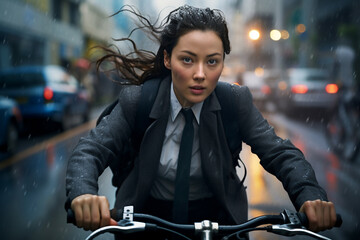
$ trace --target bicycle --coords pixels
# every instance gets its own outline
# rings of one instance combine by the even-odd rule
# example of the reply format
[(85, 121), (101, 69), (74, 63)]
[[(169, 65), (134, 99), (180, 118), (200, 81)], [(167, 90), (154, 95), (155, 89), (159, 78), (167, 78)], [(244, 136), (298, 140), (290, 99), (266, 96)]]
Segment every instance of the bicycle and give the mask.
[[(264, 215), (253, 218), (241, 224), (235, 225), (220, 225), (217, 223), (206, 220), (192, 224), (176, 224), (148, 214), (134, 213), (133, 206), (125, 206), (123, 213), (123, 219), (119, 221), (117, 226), (106, 226), (98, 229), (91, 233), (85, 240), (91, 240), (104, 233), (111, 233), (130, 234), (138, 232), (157, 231), (163, 231), (176, 236), (181, 239), (191, 240), (190, 236), (192, 237), (197, 236), (202, 240), (212, 240), (214, 235), (221, 234), (223, 240), (240, 239), (240, 236), (246, 233), (254, 231), (265, 231), (279, 235), (286, 236), (305, 235), (315, 238), (313, 239), (331, 240), (331, 239), (306, 229), (308, 222), (306, 215), (303, 213), (299, 213), (285, 209), (283, 212), (277, 215)], [(68, 212), (68, 223), (74, 223), (74, 216), (71, 208)], [(341, 215), (337, 214), (336, 227), (340, 227), (342, 223)], [(133, 221), (135, 217), (137, 221)], [(112, 211), (113, 213), (117, 211)]]
[(333, 110), (331, 116), (327, 122), (326, 127), (326, 137), (332, 150), (333, 150), (335, 154), (339, 156), (340, 158), (350, 162), (355, 160), (359, 152), (360, 146), (360, 98), (358, 94), (352, 93), (354, 94), (347, 94), (342, 97), (336, 105)]

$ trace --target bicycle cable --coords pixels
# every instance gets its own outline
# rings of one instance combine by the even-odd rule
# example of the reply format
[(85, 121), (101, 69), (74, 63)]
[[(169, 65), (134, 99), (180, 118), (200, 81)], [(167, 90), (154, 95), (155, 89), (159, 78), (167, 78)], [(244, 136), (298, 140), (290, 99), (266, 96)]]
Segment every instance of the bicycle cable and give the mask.
[(239, 235), (241, 234), (254, 231), (266, 231), (270, 228), (268, 227), (258, 227), (260, 228), (253, 227), (255, 228), (251, 228), (240, 230), (229, 235), (223, 237), (221, 240), (228, 240), (232, 238), (236, 235), (237, 240), (238, 239), (240, 239), (244, 238)]
[(163, 227), (159, 226), (156, 226), (157, 229), (168, 232), (181, 237), (187, 240), (191, 240), (193, 239), (189, 238), (186, 236), (173, 230)]

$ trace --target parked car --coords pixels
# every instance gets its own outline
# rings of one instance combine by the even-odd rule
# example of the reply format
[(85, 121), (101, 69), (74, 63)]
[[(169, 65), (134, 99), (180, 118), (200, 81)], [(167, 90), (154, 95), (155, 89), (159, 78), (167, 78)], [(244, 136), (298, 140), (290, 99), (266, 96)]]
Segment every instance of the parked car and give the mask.
[(22, 117), (20, 111), (16, 102), (15, 101), (2, 96), (0, 96), (0, 151), (3, 153), (8, 153), (12, 154), (15, 152), (19, 136), (22, 126)]
[(292, 113), (300, 109), (307, 110), (305, 109), (324, 110), (330, 110), (336, 103), (338, 96), (338, 87), (335, 82), (335, 79), (332, 79), (327, 71), (321, 69), (309, 68), (292, 68), (287, 71), (283, 79), (277, 83), (279, 90), (277, 103), (280, 108), (287, 113)]
[(76, 79), (62, 68), (58, 66), (27, 66), (14, 68), (0, 72), (0, 94), (4, 95), (17, 101), (19, 105), (21, 113), (24, 119), (24, 123), (31, 126), (34, 123), (40, 124), (57, 123), (63, 129), (67, 129), (74, 125), (88, 120), (90, 109), (90, 101), (86, 89), (82, 88)]

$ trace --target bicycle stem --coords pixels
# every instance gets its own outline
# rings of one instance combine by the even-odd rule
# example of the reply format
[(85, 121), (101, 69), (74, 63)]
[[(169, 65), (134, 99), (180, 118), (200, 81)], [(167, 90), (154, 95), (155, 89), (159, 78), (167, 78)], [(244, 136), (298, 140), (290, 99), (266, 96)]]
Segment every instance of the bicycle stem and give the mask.
[(210, 220), (203, 220), (205, 221), (195, 223), (195, 233), (201, 233), (201, 239), (204, 240), (212, 240), (212, 235), (213, 233), (217, 233), (219, 229), (219, 227), (218, 223), (209, 221)]

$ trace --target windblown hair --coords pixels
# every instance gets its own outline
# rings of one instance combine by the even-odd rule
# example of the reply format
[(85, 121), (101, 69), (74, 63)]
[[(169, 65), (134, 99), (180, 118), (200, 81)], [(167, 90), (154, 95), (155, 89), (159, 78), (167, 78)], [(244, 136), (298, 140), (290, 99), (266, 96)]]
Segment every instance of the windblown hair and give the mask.
[[(182, 6), (172, 11), (160, 23), (157, 19), (154, 24), (133, 7), (126, 5), (112, 16), (126, 12), (134, 15), (138, 21), (137, 28), (133, 29), (127, 37), (115, 40), (120, 42), (124, 41), (131, 42), (132, 50), (129, 54), (124, 54), (117, 48), (113, 49), (109, 48), (103, 48), (107, 53), (97, 61), (97, 69), (99, 70), (102, 64), (106, 62), (111, 62), (114, 68), (109, 71), (114, 71), (119, 75), (120, 79), (126, 79), (119, 82), (123, 84), (140, 84), (149, 79), (155, 77), (162, 77), (170, 74), (170, 70), (164, 66), (164, 49), (171, 56), (172, 51), (181, 36), (193, 30), (209, 30), (213, 31), (219, 36), (222, 41), (224, 50), (224, 56), (230, 53), (230, 43), (228, 35), (228, 30), (224, 15), (222, 11), (216, 9), (212, 10), (208, 8), (198, 8), (187, 5)], [(136, 44), (131, 38), (132, 33), (137, 30), (142, 30), (159, 43), (159, 48), (156, 54), (150, 51), (137, 48)]]

